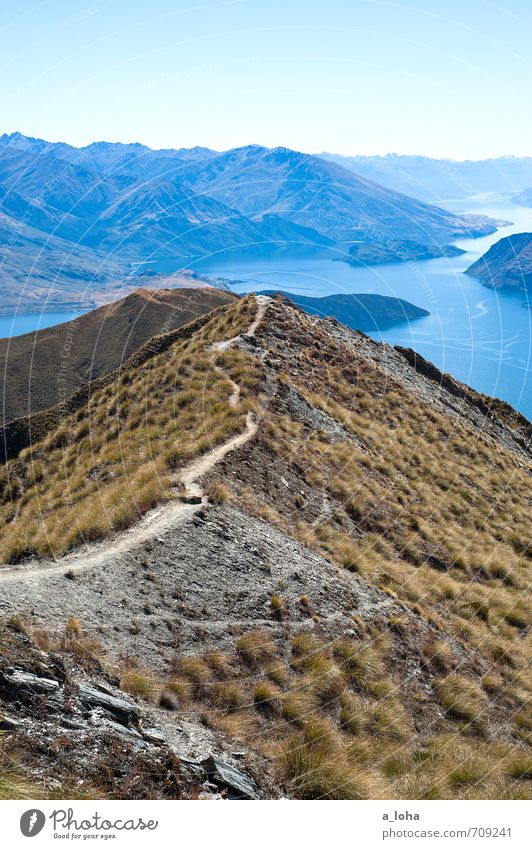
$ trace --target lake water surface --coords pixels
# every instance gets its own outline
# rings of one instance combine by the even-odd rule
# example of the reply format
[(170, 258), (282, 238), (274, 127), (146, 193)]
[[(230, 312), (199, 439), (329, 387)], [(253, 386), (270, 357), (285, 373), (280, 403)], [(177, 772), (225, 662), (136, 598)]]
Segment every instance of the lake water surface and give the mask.
[(21, 335), (69, 321), (81, 314), (80, 310), (76, 311), (59, 311), (40, 313), (20, 313), (12, 315), (0, 315), (0, 338), (4, 338)]
[(492, 290), (462, 272), (498, 239), (513, 232), (532, 231), (532, 210), (497, 198), (472, 200), (448, 205), (458, 212), (475, 212), (514, 222), (488, 237), (455, 242), (468, 252), (458, 257), (355, 269), (345, 263), (326, 259), (239, 261), (225, 264), (202, 266), (200, 270), (238, 281), (232, 288), (238, 292), (277, 288), (287, 291), (317, 297), (337, 293), (374, 293), (400, 297), (430, 311), (430, 316), (371, 333), (375, 339), (414, 348), (438, 366), (478, 390), (505, 399), (532, 420), (531, 342), (532, 310), (524, 306), (526, 294)]
[[(236, 293), (276, 288), (317, 297), (337, 293), (374, 293), (399, 297), (430, 311), (430, 316), (384, 330), (376, 330), (370, 334), (376, 339), (413, 348), (458, 379), (487, 394), (503, 398), (532, 420), (532, 362), (531, 351), (532, 309), (524, 308), (525, 294), (496, 291), (483, 286), (478, 280), (463, 273), (468, 266), (502, 236), (515, 232), (532, 231), (532, 211), (498, 198), (463, 201), (448, 205), (458, 212), (475, 212), (514, 222), (490, 237), (456, 242), (468, 252), (458, 257), (355, 269), (343, 262), (326, 259), (242, 260), (220, 264), (203, 264), (197, 270), (238, 281), (233, 287)], [(70, 311), (0, 316), (0, 337), (22, 334), (73, 319), (81, 313)]]

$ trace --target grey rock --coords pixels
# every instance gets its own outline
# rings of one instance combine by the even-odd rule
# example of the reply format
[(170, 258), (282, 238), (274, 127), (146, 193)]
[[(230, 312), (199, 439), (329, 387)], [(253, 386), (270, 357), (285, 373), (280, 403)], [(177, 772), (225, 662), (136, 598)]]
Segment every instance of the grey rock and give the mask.
[(137, 725), (139, 718), (139, 713), (137, 707), (124, 699), (118, 698), (99, 691), (84, 685), (80, 685), (78, 695), (79, 700), (83, 706), (89, 709), (100, 708), (112, 714), (118, 721), (124, 725), (129, 725), (130, 721)]
[(41, 694), (54, 694), (58, 693), (60, 686), (58, 681), (51, 679), (42, 678), (30, 673), (20, 671), (16, 671), (9, 675), (0, 673), (0, 689), (5, 689), (13, 691), (19, 690), (29, 692)]
[(234, 793), (237, 798), (251, 799), (256, 800), (260, 798), (257, 785), (254, 780), (234, 767), (228, 764), (216, 756), (211, 756), (202, 763), (211, 781), (219, 785), (222, 785)]
[(121, 735), (140, 748), (145, 748), (146, 744), (142, 736), (139, 732), (132, 728), (127, 727), (110, 719), (104, 719), (100, 727), (109, 728)]
[(206, 774), (204, 767), (202, 766), (202, 762), (191, 760), (184, 757), (180, 757), (180, 763), (183, 769), (194, 778), (202, 782), (205, 780)]
[(144, 738), (146, 740), (157, 745), (164, 745), (166, 742), (166, 738), (164, 734), (158, 729), (153, 727), (149, 727), (142, 730), (142, 735)]
[(198, 796), (198, 800), (207, 800), (211, 801), (216, 800), (223, 800), (223, 796), (219, 793), (212, 793), (205, 785), (205, 789)]
[(73, 730), (85, 730), (85, 726), (81, 723), (70, 719), (66, 717), (61, 717), (60, 724), (64, 727)]
[(202, 503), (202, 497), (197, 495), (182, 495), (180, 499), (182, 503), (196, 505)]
[(0, 716), (0, 731), (13, 731), (17, 730), (21, 727), (22, 723), (16, 718), (4, 713)]

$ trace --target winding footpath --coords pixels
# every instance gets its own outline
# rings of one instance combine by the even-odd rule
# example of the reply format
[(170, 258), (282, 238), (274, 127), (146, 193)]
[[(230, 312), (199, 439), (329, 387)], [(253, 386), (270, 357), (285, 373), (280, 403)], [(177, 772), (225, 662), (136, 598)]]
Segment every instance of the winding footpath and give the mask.
[[(63, 574), (72, 569), (81, 570), (97, 567), (108, 562), (109, 558), (129, 552), (148, 540), (159, 537), (166, 531), (189, 520), (205, 504), (206, 498), (199, 480), (229, 453), (243, 446), (255, 435), (258, 426), (249, 412), (244, 431), (193, 460), (177, 473), (176, 479), (183, 489), (181, 496), (149, 512), (134, 526), (99, 543), (93, 543), (54, 560), (48, 559), (26, 565), (0, 567), (0, 583), (13, 582), (31, 583), (49, 575)], [(212, 345), (211, 351), (224, 351), (236, 344), (240, 339), (253, 337), (261, 323), (271, 299), (266, 296), (255, 296), (257, 304), (256, 317), (245, 333)], [(240, 387), (220, 369), (216, 367), (232, 385), (232, 393), (229, 399), (230, 406), (237, 407), (240, 396)]]

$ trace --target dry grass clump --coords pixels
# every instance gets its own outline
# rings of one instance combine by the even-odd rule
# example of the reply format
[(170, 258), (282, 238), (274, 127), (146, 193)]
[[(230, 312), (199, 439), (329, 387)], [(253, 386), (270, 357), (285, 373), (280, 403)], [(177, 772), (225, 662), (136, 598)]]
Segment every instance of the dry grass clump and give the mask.
[(372, 683), (384, 679), (385, 669), (381, 648), (372, 644), (362, 644), (346, 640), (338, 640), (334, 645), (334, 653), (352, 683), (362, 688), (369, 688)]
[(325, 751), (333, 752), (338, 751), (341, 747), (341, 743), (338, 735), (336, 726), (330, 718), (317, 715), (316, 717), (312, 717), (302, 724), (302, 729), (301, 733), (302, 739), (306, 745)]
[(279, 620), (283, 618), (287, 612), (287, 606), (285, 600), (278, 594), (272, 593), (270, 597), (270, 606), (275, 618), (279, 619)]
[(515, 735), (532, 746), (532, 704), (529, 702), (514, 714), (512, 723)]
[(532, 781), (532, 753), (528, 752), (520, 752), (510, 759), (505, 767), (505, 771), (511, 778), (525, 781)]
[(85, 782), (81, 788), (77, 785), (73, 786), (63, 785), (51, 788), (44, 783), (38, 783), (32, 774), (32, 770), (24, 765), (22, 757), (15, 751), (4, 752), (0, 749), (0, 756), (2, 763), (0, 770), (0, 801), (14, 800), (18, 801), (39, 799), (100, 800), (108, 798), (106, 792), (99, 787), (94, 787)]
[(206, 692), (206, 688), (212, 679), (212, 674), (211, 670), (207, 665), (204, 659), (193, 656), (184, 656), (177, 659), (174, 663), (174, 667), (177, 673), (183, 678), (187, 680), (196, 696), (200, 696)]
[(92, 635), (85, 632), (79, 620), (71, 616), (67, 621), (63, 630), (52, 631), (39, 628), (31, 629), (31, 635), (34, 645), (44, 651), (54, 651), (65, 652), (72, 656), (79, 665), (90, 671), (105, 658), (106, 652), (101, 643)]
[(212, 483), (207, 492), (207, 496), (210, 502), (214, 504), (221, 505), (231, 500), (232, 498), (232, 492), (227, 486), (220, 481)]
[(189, 681), (177, 678), (173, 678), (166, 682), (165, 687), (177, 700), (179, 705), (185, 705), (192, 699), (193, 693), (193, 688)]
[(486, 696), (474, 681), (458, 674), (451, 674), (436, 683), (436, 693), (443, 708), (450, 715), (474, 724), (482, 724), (486, 722), (486, 715), (487, 703)]
[(263, 631), (253, 631), (241, 636), (237, 641), (236, 646), (237, 652), (241, 659), (248, 665), (252, 667), (257, 667), (270, 661), (276, 656), (277, 652), (276, 648), (268, 634)]
[(470, 754), (458, 762), (456, 767), (449, 772), (448, 779), (451, 786), (476, 784), (482, 781), (491, 774), (491, 765), (481, 758)]
[(310, 719), (315, 716), (319, 708), (314, 692), (307, 688), (296, 685), (293, 690), (285, 694), (281, 700), (281, 710), (283, 718), (288, 722), (298, 725)]
[(412, 719), (398, 698), (385, 698), (371, 706), (370, 713), (371, 716), (369, 726), (371, 732), (378, 736), (398, 740), (409, 740), (413, 733)]
[(324, 656), (324, 644), (311, 632), (305, 630), (294, 635), (291, 641), (292, 655), (291, 666), (296, 669), (303, 668), (309, 670), (320, 666)]
[(296, 798), (303, 799), (357, 800), (369, 798), (376, 798), (374, 788), (372, 788), (362, 770), (354, 768), (345, 760), (340, 752), (331, 752), (329, 748), (324, 749), (319, 746), (310, 745), (302, 738), (297, 736), (290, 739), (285, 748), (282, 761), (291, 792)]
[(455, 663), (455, 659), (453, 653), (448, 644), (443, 640), (438, 640), (434, 639), (426, 643), (423, 648), (423, 652), (428, 661), (431, 662), (431, 666), (436, 672), (445, 674), (449, 672)]
[(217, 682), (209, 689), (209, 699), (213, 706), (220, 710), (232, 711), (236, 711), (247, 705), (247, 696), (241, 685), (236, 682), (227, 681), (229, 682)]
[(149, 671), (133, 668), (124, 671), (120, 677), (120, 687), (126, 692), (133, 696), (139, 697), (148, 701), (154, 701), (160, 692), (160, 684)]
[(79, 619), (74, 617), (70, 617), (67, 622), (65, 628), (65, 633), (68, 638), (75, 638), (81, 635), (82, 628)]
[(264, 670), (267, 676), (276, 684), (280, 686), (286, 684), (289, 677), (287, 668), (281, 661), (273, 661), (266, 665)]
[(0, 800), (25, 800), (45, 798), (47, 794), (43, 793), (43, 789), (24, 776), (21, 770), (13, 759), (7, 762), (3, 756), (4, 765), (0, 768)]
[(334, 662), (324, 659), (320, 667), (315, 666), (310, 675), (306, 680), (308, 682), (307, 686), (311, 689), (320, 705), (327, 707), (331, 706), (343, 693), (346, 684), (344, 676)]
[(280, 691), (268, 681), (262, 681), (255, 685), (253, 689), (253, 697), (255, 705), (261, 709), (270, 712), (277, 712), (280, 706), (279, 697)]
[(521, 605), (517, 605), (505, 613), (504, 618), (511, 626), (524, 631), (530, 626), (530, 613), (528, 609)]
[(205, 653), (202, 658), (204, 663), (211, 669), (213, 673), (220, 677), (229, 677), (231, 673), (230, 666), (230, 658), (225, 654), (217, 650), (212, 650)]
[(339, 718), (339, 728), (353, 735), (359, 735), (367, 731), (369, 724), (369, 715), (371, 708), (370, 701), (359, 696), (347, 692), (342, 694), (340, 702), (341, 708)]

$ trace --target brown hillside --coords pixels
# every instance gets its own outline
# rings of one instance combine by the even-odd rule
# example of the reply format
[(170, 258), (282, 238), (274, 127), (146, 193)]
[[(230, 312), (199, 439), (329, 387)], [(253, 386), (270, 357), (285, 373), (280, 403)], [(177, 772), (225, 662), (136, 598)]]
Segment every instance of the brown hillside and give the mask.
[(4, 422), (56, 405), (77, 390), (83, 382), (99, 378), (116, 369), (150, 338), (181, 327), (217, 307), (231, 303), (237, 298), (231, 293), (208, 287), (197, 288), (163, 289), (152, 291), (140, 289), (120, 300), (87, 313), (72, 321), (39, 331), (0, 341), (0, 362), (3, 402), (1, 413)]
[[(0, 712), (14, 742), (0, 756), (5, 795), (23, 792), (8, 781), (14, 774), (22, 783), (37, 775), (67, 783), (85, 770), (89, 780), (109, 776), (103, 745), (95, 752), (94, 733), (103, 734), (100, 715), (87, 709), (109, 694), (132, 699), (117, 709), (133, 715), (125, 731), (112, 724), (119, 761), (129, 761), (126, 743), (158, 728), (161, 755), (181, 759), (167, 771), (176, 778), (190, 767), (201, 788), (166, 787), (158, 769), (149, 792), (159, 798), (213, 795), (211, 756), (219, 756), (257, 783), (247, 785), (252, 795), (323, 799), (523, 799), (532, 797), (530, 679), (526, 672), (530, 653), (531, 463), (527, 422), (507, 408), (444, 376), (428, 363), (330, 321), (308, 316), (281, 299), (248, 296), (146, 346), (122, 368), (90, 387), (90, 399), (74, 407), (0, 469), (0, 640)], [(143, 790), (133, 782), (116, 789), (116, 775), (97, 792), (139, 798)], [(60, 734), (69, 757), (62, 763), (50, 742)], [(19, 704), (24, 726), (17, 726), (12, 703)]]

